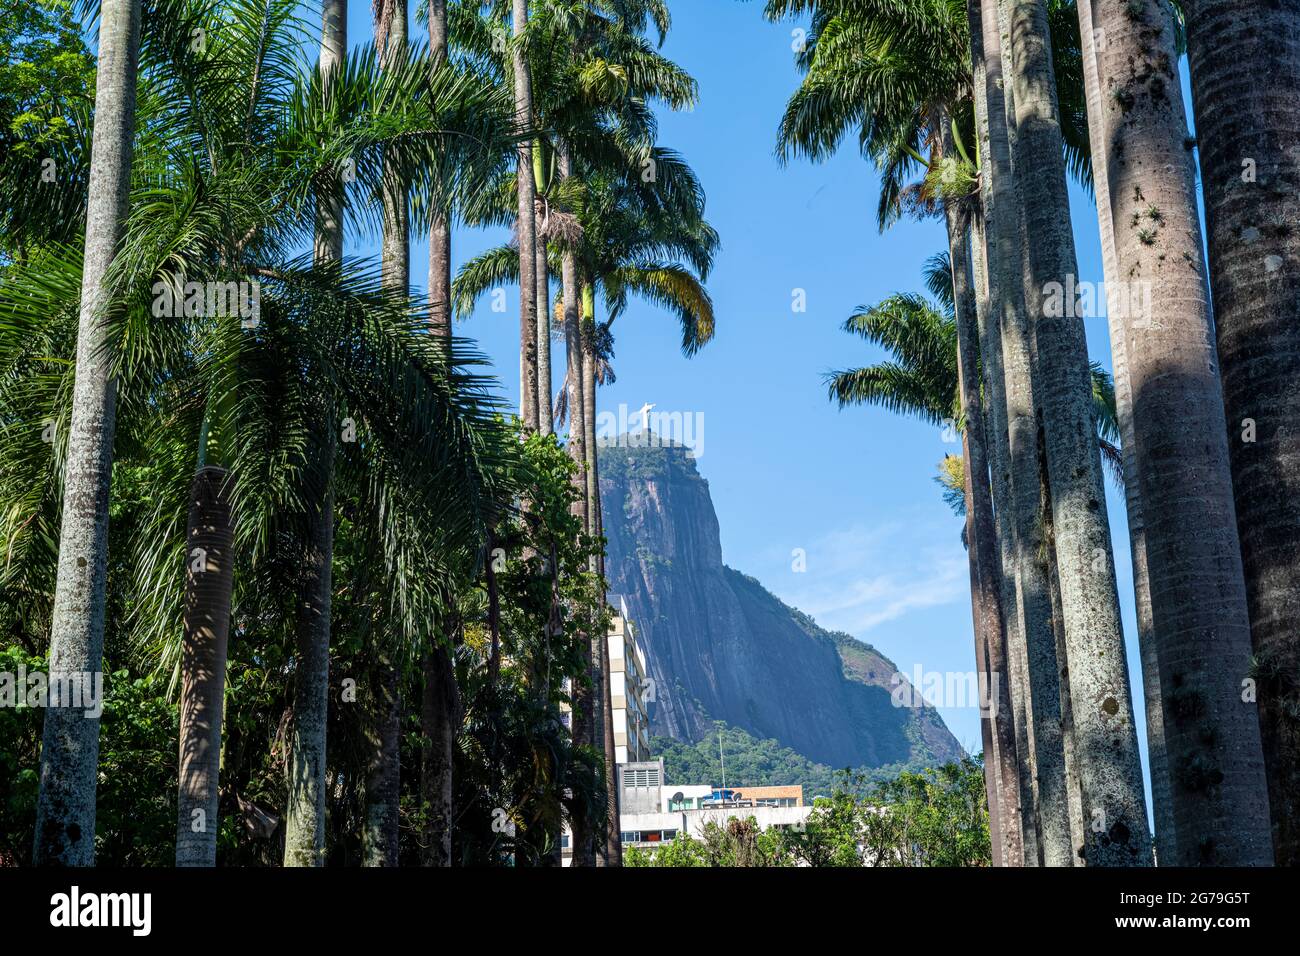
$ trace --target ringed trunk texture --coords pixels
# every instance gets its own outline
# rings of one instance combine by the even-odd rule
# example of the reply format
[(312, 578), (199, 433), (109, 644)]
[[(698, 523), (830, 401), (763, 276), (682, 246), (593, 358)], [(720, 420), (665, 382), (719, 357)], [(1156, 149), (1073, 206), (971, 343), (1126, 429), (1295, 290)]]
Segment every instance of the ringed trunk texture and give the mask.
[[(382, 200), (383, 214), (381, 259), (384, 285), (391, 291), (407, 296), (410, 288), (409, 215), (406, 178), (387, 158), (383, 176), (383, 191)], [(381, 52), (381, 63), (385, 66), (404, 57), (408, 39), (407, 13), (404, 0), (393, 3), (385, 44)]]
[(1275, 861), (1280, 866), (1300, 866), (1300, 708), (1300, 549), (1295, 542), (1300, 520), (1300, 327), (1296, 313), (1300, 295), (1300, 167), (1300, 0), (1188, 0), (1184, 5), (1206, 215), (1211, 282), (1238, 522), (1256, 667), (1252, 675), (1233, 674), (1239, 684), (1248, 676), (1255, 678), (1269, 790)]
[[(1135, 606), (1142, 673), (1157, 864), (1168, 865), (1176, 859), (1174, 826), (1164, 731), (1163, 709), (1148, 576), (1145, 527), (1140, 492), (1125, 330), (1120, 310), (1107, 305), (1117, 419), (1120, 432), (1122, 466), (1133, 575)], [(1116, 257), (1107, 166), (1106, 138), (1102, 121), (1103, 102), (1096, 48), (1096, 39), (1092, 2), (1079, 2), (1078, 6), (1095, 197), (1098, 213), (1104, 279), (1108, 290), (1122, 288)]]
[[(105, 281), (129, 210), (129, 188), (135, 116), (140, 0), (106, 0), (101, 4), (94, 121), (73, 405), (67, 450), (62, 520), (48, 668), (50, 679), (68, 688), (74, 680), (86, 696), (102, 678), (108, 548), (109, 495), (115, 427), (116, 388), (105, 352), (108, 291)], [(59, 706), (45, 708), (33, 860), (38, 865), (89, 866), (94, 864), (95, 809), (100, 720), (61, 696)]]
[[(1008, 0), (1017, 158), (1015, 169), (1023, 203), (1030, 280), (1026, 288), (1027, 311), (1033, 328), (1034, 396), (1049, 478), (1075, 737), (1087, 839), (1083, 854), (1088, 865), (1139, 866), (1151, 864), (1151, 847), (1118, 602), (1100, 458), (1093, 417), (1091, 376), (1082, 321), (1067, 307), (1058, 316), (1048, 306), (1052, 291), (1074, 286), (1077, 272), (1045, 4), (1036, 0)], [(1056, 730), (1060, 730), (1058, 700)]]
[[(332, 593), (333, 505), (332, 481), (334, 448), (332, 438), (333, 422), (326, 422), (329, 437), (315, 453), (324, 456), (325, 488), (320, 505), (308, 515), (302, 570), (303, 579), (295, 630), (297, 650), (288, 774), (288, 794), (284, 866), (324, 866), (325, 858), (326, 739), (328, 718), (330, 622)], [(317, 194), (317, 215), (314, 240), (315, 265), (326, 269), (339, 269), (342, 261), (344, 196), (340, 179)], [(347, 47), (347, 0), (323, 0), (322, 42), (319, 68), (327, 84), (344, 59)]]
[(401, 712), (398, 671), (388, 660), (380, 663), (380, 681), (376, 719), (378, 724), (373, 735), (373, 755), (366, 783), (366, 823), (363, 835), (363, 864), (368, 867), (398, 867), (399, 861), (400, 791), (400, 736)]
[(1099, 72), (1106, 77), (1102, 115), (1116, 259), (1123, 282), (1142, 290), (1143, 307), (1127, 309), (1123, 318), (1154, 629), (1164, 702), (1164, 731), (1169, 763), (1179, 865), (1265, 865), (1272, 861), (1267, 789), (1255, 705), (1243, 702), (1241, 682), (1250, 671), (1251, 644), (1222, 405), (1193, 168), (1178, 71), (1173, 22), (1167, 6), (1154, 0), (1097, 0), (1094, 8), (1107, 41), (1098, 53)]
[[(520, 416), (528, 430), (536, 431), (539, 423), (537, 402), (538, 374), (536, 333), (537, 311), (535, 190), (531, 139), (520, 140), (517, 152), (517, 194), (518, 204), (517, 227), (520, 263)], [(532, 128), (533, 121), (531, 77), (522, 42), (528, 23), (528, 0), (513, 0), (512, 21), (514, 40), (512, 47), (512, 65), (517, 127), (521, 133)]]
[[(450, 301), (451, 295), (451, 233), (449, 211), (444, 209), (433, 214), (430, 230), (429, 257), (429, 291), (430, 323), (436, 334), (450, 336), (452, 325)], [(428, 13), (431, 69), (436, 73), (448, 60), (448, 29), (446, 0), (429, 0)]]
[(232, 597), (235, 528), (229, 494), (229, 471), (216, 465), (199, 468), (192, 485), (186, 548), (187, 562), (181, 669), (182, 685), (179, 708), (178, 824), (175, 862), (177, 867), (213, 867), (216, 863), (216, 846), (219, 829), (219, 781), (225, 677)]
[(977, 316), (984, 384), (990, 400), (991, 470), (999, 550), (1001, 593), (1004, 623), (1000, 645), (989, 647), (990, 671), (1001, 674), (1004, 686), (996, 688), (998, 709), (993, 716), (1001, 838), (1001, 865), (1024, 865), (1024, 821), (1022, 817), (1014, 706), (1010, 695), (1017, 690), (1010, 664), (1010, 647), (1023, 645), (1023, 622), (1017, 587), (1017, 567), (1006, 378), (1002, 350), (1003, 288), (998, 273), (1000, 249), (989, 232), (989, 214), (997, 214), (989, 159), (990, 145), (986, 66), (978, 0), (968, 0), (968, 18), (971, 35), (976, 134), (983, 165), (979, 213), (976, 217), (971, 259), (976, 265)]
[(547, 259), (547, 242), (539, 237), (536, 252), (537, 309), (537, 321), (536, 336), (538, 363), (538, 386), (537, 393), (539, 430), (544, 436), (554, 432), (554, 415), (552, 390), (549, 285), (549, 265)]
[(1026, 814), (1024, 848), (1027, 865), (1071, 866), (1076, 858), (1070, 828), (1064, 733), (1061, 717), (1062, 697), (1070, 692), (1061, 683), (1052, 612), (1040, 496), (1040, 442), (1035, 407), (1033, 336), (1024, 300), (1024, 210), (1013, 163), (1004, 67), (1009, 55), (1002, 39), (999, 11), (994, 0), (982, 0), (978, 24), (972, 22), (972, 35), (979, 34), (984, 77), (988, 139), (982, 185), (985, 225), (994, 272), (990, 281), (992, 304), (1000, 332), (1008, 438), (1008, 510), (1012, 533), (1019, 629), (1008, 631), (1008, 651), (1014, 683), (1024, 699), (1014, 701), (1022, 777), (1021, 798), (1035, 812)]
[(425, 652), (422, 664), (423, 688), (421, 717), (422, 737), (421, 797), (424, 811), (421, 861), (423, 866), (446, 867), (452, 866), (453, 790), (453, 769), (455, 737), (459, 722), (459, 694), (452, 657), (448, 649), (439, 644)]
[[(975, 295), (969, 275), (969, 234), (951, 205), (946, 211), (958, 338), (958, 376), (962, 411), (966, 425), (963, 436), (964, 489), (967, 500), (967, 531), (976, 660), (982, 694), (995, 694), (1007, 686), (1007, 675), (992, 668), (1004, 639), (998, 550), (986, 451), (986, 439), (979, 375), (979, 347)], [(1013, 730), (1007, 722), (1011, 711), (1000, 711), (998, 696), (981, 698), (981, 709), (991, 705), (991, 718), (1003, 717), (1000, 729), (1005, 739), (995, 742), (990, 719), (981, 720), (982, 731), (987, 730), (985, 763), (997, 765), (998, 746), (1012, 758), (1007, 769), (1007, 799), (1018, 799), (1018, 775), (1015, 767)], [(1003, 796), (996, 784), (988, 793), (991, 825), (993, 808), (999, 806)], [(1002, 852), (1001, 829), (999, 825), (999, 860)]]
[(328, 491), (322, 505), (310, 518), (309, 536), (303, 563), (303, 587), (295, 626), (297, 650), (289, 760), (289, 787), (286, 818), (285, 866), (322, 867), (325, 861), (326, 736), (328, 717), (330, 619), (332, 590), (333, 497)]

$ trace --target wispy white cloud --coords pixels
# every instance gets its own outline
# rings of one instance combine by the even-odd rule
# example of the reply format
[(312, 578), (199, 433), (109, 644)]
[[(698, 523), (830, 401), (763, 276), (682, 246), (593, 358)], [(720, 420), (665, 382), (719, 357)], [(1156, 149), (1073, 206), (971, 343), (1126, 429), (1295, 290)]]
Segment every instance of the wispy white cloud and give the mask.
[(813, 616), (825, 628), (861, 635), (886, 622), (897, 620), (912, 611), (969, 600), (969, 571), (966, 557), (949, 521), (937, 521), (931, 516), (914, 521), (898, 519), (875, 527), (857, 526), (831, 531), (806, 546), (806, 571), (792, 572), (787, 558), (785, 573), (764, 573), (761, 579), (785, 601)]

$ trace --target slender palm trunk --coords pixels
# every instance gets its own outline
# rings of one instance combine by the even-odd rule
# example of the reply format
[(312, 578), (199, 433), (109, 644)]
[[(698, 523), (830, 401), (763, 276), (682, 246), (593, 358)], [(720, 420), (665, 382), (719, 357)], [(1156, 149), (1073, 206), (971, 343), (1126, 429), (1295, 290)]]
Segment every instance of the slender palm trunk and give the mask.
[(183, 677), (179, 711), (178, 825), (176, 851), (176, 867), (215, 867), (218, 826), (219, 781), (225, 677), (232, 596), (234, 525), (229, 490), (229, 472), (217, 466), (200, 466), (192, 483), (186, 547), (187, 563), (181, 670)]
[[(451, 283), (451, 235), (449, 210), (443, 209), (433, 213), (430, 230), (429, 255), (429, 289), (430, 323), (435, 332), (450, 336), (452, 323), (450, 305)], [(428, 0), (429, 39), (431, 68), (436, 73), (448, 60), (448, 28), (446, 0)]]
[(1052, 292), (1072, 285), (1077, 272), (1045, 4), (1036, 0), (1008, 0), (1017, 149), (1016, 178), (1022, 192), (1030, 280), (1025, 291), (1033, 333), (1034, 395), (1049, 477), (1075, 731), (1087, 840), (1084, 851), (1088, 865), (1150, 865), (1151, 849), (1103, 485), (1103, 476), (1093, 417), (1091, 376), (1082, 321), (1050, 309)]
[[(536, 277), (537, 289), (536, 336), (538, 376), (537, 398), (539, 431), (544, 435), (552, 434), (554, 429), (554, 416), (552, 392), (553, 381), (551, 352), (550, 279), (546, 230), (548, 211), (538, 213), (536, 232)], [(544, 207), (549, 184), (546, 172), (545, 150), (539, 138), (534, 145), (534, 175), (536, 192), (540, 198), (539, 205)]]
[(996, 694), (1009, 687), (1005, 670), (994, 670), (994, 666), (1003, 663), (1000, 649), (1006, 645), (1001, 602), (1000, 564), (987, 457), (987, 442), (979, 373), (979, 343), (975, 293), (970, 275), (970, 233), (952, 204), (947, 205), (946, 212), (958, 339), (958, 371), (961, 406), (966, 425), (963, 437), (964, 477), (968, 502), (967, 530), (977, 667), (981, 681), (990, 694), (988, 702), (993, 720), (1003, 717), (999, 730), (1005, 736), (995, 743), (991, 727), (984, 758), (996, 765), (998, 749), (1011, 757), (1004, 774), (999, 772), (998, 786), (1005, 775), (1008, 792), (1002, 793), (996, 785), (988, 795), (991, 828), (993, 824), (992, 809), (1003, 800), (1018, 800), (1018, 777), (1014, 763), (1014, 741), (1009, 709), (1002, 712)]
[[(582, 521), (584, 533), (587, 525), (586, 442), (586, 411), (583, 392), (584, 366), (582, 355), (578, 269), (576, 255), (570, 250), (564, 250), (561, 261), (561, 281), (566, 359), (566, 402), (569, 428), (567, 450), (577, 467), (574, 477), (576, 496), (571, 512)], [(598, 686), (593, 679), (596, 672), (594, 657), (588, 653), (587, 673), (574, 679), (572, 687), (572, 734), (575, 747), (592, 746), (597, 739), (594, 720), (595, 691)], [(585, 814), (580, 811), (572, 823), (572, 866), (595, 866), (594, 835)], [(572, 174), (572, 160), (566, 143), (559, 142), (557, 159), (560, 176), (565, 179)], [(591, 648), (596, 647), (589, 634), (579, 638)]]
[[(1157, 862), (1168, 866), (1175, 858), (1175, 836), (1164, 730), (1163, 709), (1147, 565), (1145, 525), (1142, 513), (1125, 331), (1121, 308), (1107, 309), (1118, 426), (1120, 431), (1122, 464), (1130, 544), (1137, 626), (1142, 671)], [(1078, 7), (1080, 21), (1081, 47), (1095, 196), (1098, 214), (1104, 278), (1107, 289), (1121, 290), (1122, 284), (1116, 259), (1107, 160), (1106, 138), (1102, 120), (1103, 103), (1096, 46), (1101, 35), (1095, 32), (1092, 2), (1079, 2)]]
[(1257, 681), (1258, 708), (1267, 773), (1276, 864), (1300, 866), (1300, 675), (1300, 550), (1295, 543), (1300, 522), (1300, 330), (1296, 312), (1300, 296), (1300, 173), (1295, 149), (1300, 141), (1300, 3), (1295, 0), (1188, 0), (1183, 5), (1205, 201), (1211, 281), (1237, 512), (1256, 665), (1251, 675), (1233, 674), (1239, 683), (1250, 677)]
[[(129, 205), (140, 14), (139, 0), (104, 0), (100, 9), (97, 80), (74, 393), (64, 481), (63, 510), (48, 670), (51, 681), (68, 688), (75, 682), (87, 696), (102, 679), (108, 545), (109, 496), (116, 409), (116, 383), (110, 376), (105, 323), (109, 302), (105, 278), (115, 253)], [(86, 715), (94, 710), (60, 695), (59, 706), (46, 707), (33, 858), (38, 865), (90, 866), (94, 863), (95, 806), (100, 719)]]
[[(517, 193), (518, 205), (517, 228), (520, 263), (520, 411), (525, 427), (530, 430), (538, 430), (537, 302), (535, 190), (531, 139), (522, 139), (518, 147), (517, 176)], [(522, 42), (528, 23), (528, 0), (513, 0), (512, 17), (514, 40), (512, 47), (512, 65), (517, 126), (521, 132), (531, 129), (533, 122), (531, 76)]]
[[(377, 725), (371, 734), (372, 756), (366, 783), (366, 823), (363, 835), (363, 863), (373, 867), (396, 867), (398, 863), (400, 808), (400, 731), (401, 707), (399, 674), (395, 665), (385, 654), (379, 662), (378, 704), (374, 715)], [(382, 211), (383, 215), (381, 256), (383, 283), (389, 294), (407, 296), (410, 288), (409, 219), (406, 177), (386, 159), (383, 177)], [(408, 27), (405, 0), (391, 0), (379, 58), (384, 68), (404, 57), (408, 39)], [(381, 33), (381, 24), (376, 22), (376, 37)]]
[(391, 660), (381, 660), (379, 664), (380, 677), (377, 698), (377, 726), (373, 734), (373, 752), (366, 783), (366, 821), (363, 836), (363, 864), (368, 867), (397, 867), (399, 863), (400, 787), (400, 739), (401, 707), (398, 670)]
[[(326, 736), (328, 717), (330, 620), (332, 595), (333, 515), (333, 422), (326, 421), (324, 441), (316, 453), (322, 456), (325, 492), (320, 503), (308, 513), (302, 569), (302, 586), (295, 628), (297, 650), (286, 819), (285, 866), (323, 866), (325, 854)], [(342, 263), (344, 196), (341, 179), (318, 192), (314, 243), (315, 265), (326, 270), (337, 270)], [(319, 67), (326, 83), (343, 62), (347, 47), (347, 0), (324, 0), (323, 9), (322, 42)]]
[(452, 866), (453, 794), (453, 765), (456, 730), (459, 724), (459, 695), (452, 656), (446, 648), (440, 645), (426, 652), (423, 662), (421, 797), (424, 811), (421, 863), (426, 866), (447, 867)]
[(1256, 710), (1241, 700), (1241, 681), (1250, 669), (1250, 635), (1220, 387), (1216, 366), (1194, 174), (1178, 73), (1174, 25), (1166, 4), (1153, 0), (1112, 0), (1094, 4), (1106, 40), (1096, 55), (1107, 93), (1101, 115), (1116, 261), (1130, 295), (1121, 320), (1128, 368), (1154, 630), (1165, 703), (1164, 730), (1169, 766), (1179, 865), (1261, 865), (1272, 861), (1267, 792)]
[[(599, 634), (593, 643), (598, 645), (593, 656), (599, 663), (599, 681), (595, 684), (600, 702), (598, 712), (602, 730), (608, 815), (603, 854), (604, 866), (621, 866), (621, 831), (619, 822), (616, 757), (612, 708), (610, 704), (611, 686), (610, 656), (607, 635)], [(588, 514), (591, 534), (599, 537), (603, 534), (598, 464), (598, 444), (595, 431), (596, 407), (596, 375), (597, 361), (592, 333), (595, 321), (595, 302), (594, 287), (588, 282), (583, 285), (583, 297), (584, 399), (587, 435), (588, 487), (589, 491)], [(604, 570), (603, 553), (596, 559), (594, 571), (603, 578)]]
[(968, 18), (971, 32), (976, 132), (981, 160), (981, 205), (975, 223), (972, 260), (976, 267), (977, 318), (979, 325), (980, 355), (990, 407), (989, 423), (992, 434), (990, 457), (999, 550), (1001, 591), (1004, 625), (1000, 646), (990, 647), (990, 662), (1002, 676), (1006, 688), (999, 688), (999, 708), (993, 719), (1004, 724), (994, 729), (995, 762), (999, 790), (998, 805), (1002, 834), (1001, 865), (1024, 865), (1024, 825), (1017, 754), (1015, 705), (1010, 698), (1014, 692), (1023, 696), (1018, 705), (1023, 711), (1028, 687), (1015, 682), (1028, 680), (1023, 668), (1012, 668), (1012, 649), (1023, 655), (1023, 617), (1017, 586), (1017, 567), (1006, 376), (1003, 366), (1002, 315), (1004, 292), (997, 271), (999, 248), (989, 235), (987, 215), (997, 212), (993, 202), (986, 70), (980, 20), (979, 0), (968, 0)]
[(999, 11), (995, 0), (981, 0), (978, 22), (972, 18), (973, 51), (982, 63), (987, 138), (982, 175), (983, 212), (993, 272), (990, 278), (990, 313), (999, 333), (1008, 437), (1008, 515), (1012, 532), (1019, 628), (1007, 631), (1010, 668), (1019, 699), (1014, 700), (1024, 816), (1025, 863), (1067, 866), (1074, 862), (1061, 710), (1062, 697), (1070, 692), (1059, 680), (1061, 663), (1056, 652), (1040, 506), (1039, 436), (1034, 407), (1032, 337), (1024, 300), (1023, 208), (1014, 175)]

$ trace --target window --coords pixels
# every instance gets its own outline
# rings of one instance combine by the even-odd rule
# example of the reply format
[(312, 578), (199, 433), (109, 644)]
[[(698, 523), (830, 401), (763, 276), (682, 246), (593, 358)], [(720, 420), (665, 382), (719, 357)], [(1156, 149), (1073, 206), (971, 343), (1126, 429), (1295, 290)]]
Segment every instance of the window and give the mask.
[(626, 843), (631, 843), (640, 842), (640, 833), (637, 831), (623, 831), (621, 834), (621, 842)]

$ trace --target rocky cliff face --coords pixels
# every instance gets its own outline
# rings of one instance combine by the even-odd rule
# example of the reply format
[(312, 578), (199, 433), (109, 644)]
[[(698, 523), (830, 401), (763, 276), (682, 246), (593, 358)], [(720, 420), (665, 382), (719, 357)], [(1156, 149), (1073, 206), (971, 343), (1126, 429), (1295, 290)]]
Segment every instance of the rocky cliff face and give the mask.
[(706, 483), (682, 447), (604, 448), (600, 453), (600, 484), (608, 548), (607, 569), (611, 592), (624, 600), (645, 648), (656, 697), (651, 709), (653, 733), (697, 741), (717, 718), (763, 738), (773, 738), (816, 762), (842, 767), (941, 762), (961, 756), (962, 749), (932, 708), (895, 707), (891, 695), (896, 667), (871, 647), (847, 635), (827, 633), (805, 615), (781, 602), (757, 581), (722, 564), (718, 522)]

